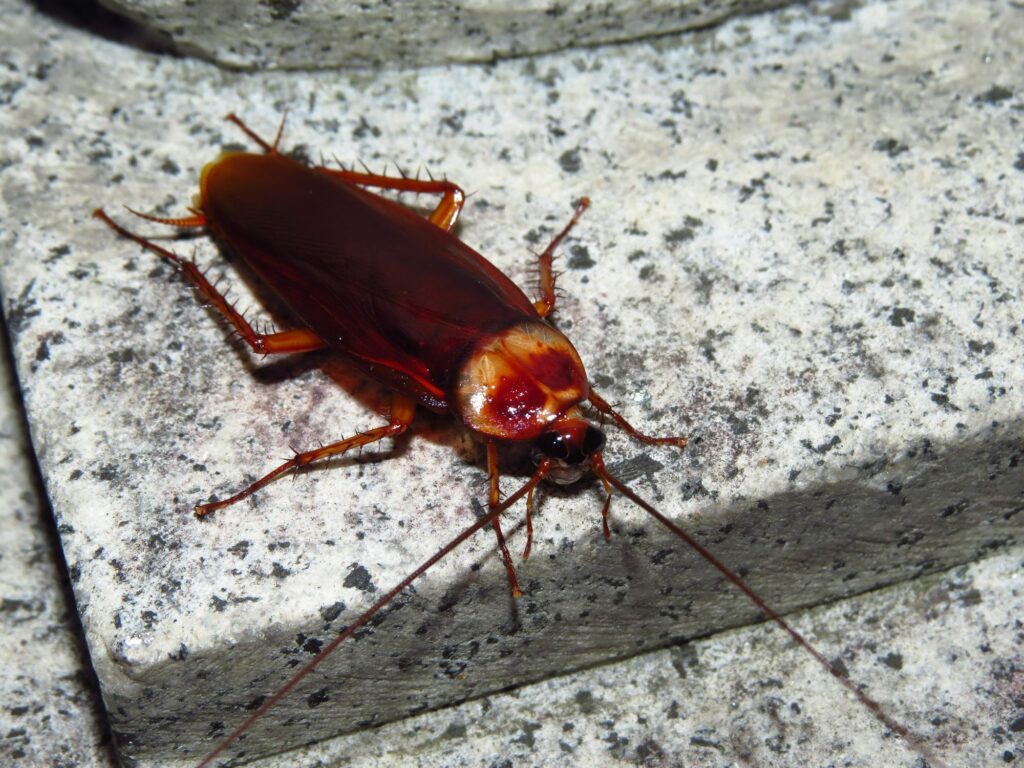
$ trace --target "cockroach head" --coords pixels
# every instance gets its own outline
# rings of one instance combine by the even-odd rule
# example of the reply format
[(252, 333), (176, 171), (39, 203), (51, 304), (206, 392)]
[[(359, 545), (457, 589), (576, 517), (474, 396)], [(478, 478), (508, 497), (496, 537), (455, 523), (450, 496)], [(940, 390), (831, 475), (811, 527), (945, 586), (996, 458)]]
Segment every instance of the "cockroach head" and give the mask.
[(538, 463), (544, 458), (551, 459), (554, 463), (547, 478), (561, 485), (573, 483), (590, 469), (590, 457), (601, 450), (605, 443), (605, 434), (601, 429), (582, 419), (563, 419), (552, 424), (550, 429), (541, 434), (532, 444), (532, 454), (534, 462)]

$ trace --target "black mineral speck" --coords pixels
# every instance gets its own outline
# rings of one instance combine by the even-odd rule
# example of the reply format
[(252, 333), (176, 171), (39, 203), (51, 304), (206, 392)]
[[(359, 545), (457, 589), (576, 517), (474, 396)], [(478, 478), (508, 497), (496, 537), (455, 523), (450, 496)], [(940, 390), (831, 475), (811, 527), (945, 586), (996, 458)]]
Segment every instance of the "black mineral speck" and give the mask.
[(352, 134), (354, 138), (359, 139), (365, 138), (369, 136), (378, 137), (381, 135), (381, 130), (376, 126), (370, 124), (364, 116), (361, 116), (358, 125), (353, 130)]
[(274, 21), (284, 21), (291, 17), (301, 5), (301, 0), (261, 0), (261, 5), (269, 9), (271, 17)]
[(585, 246), (579, 245), (574, 245), (570, 250), (570, 255), (567, 261), (567, 266), (571, 269), (588, 269), (594, 266), (596, 263)]
[(903, 668), (903, 658), (901, 654), (895, 652), (891, 652), (880, 658), (879, 659), (882, 663), (891, 668), (898, 671)]
[(580, 171), (582, 164), (579, 147), (563, 152), (558, 161), (562, 169), (567, 173), (576, 173)]
[(1011, 98), (1013, 95), (1013, 91), (1000, 85), (994, 85), (986, 91), (978, 95), (974, 98), (974, 102), (978, 104), (996, 104)]
[(903, 327), (915, 321), (916, 314), (914, 310), (904, 307), (894, 307), (889, 317), (890, 324), (895, 327)]
[(575, 700), (580, 710), (583, 714), (591, 714), (596, 711), (596, 703), (592, 692), (588, 690), (579, 690), (575, 696)]
[(817, 454), (822, 455), (827, 453), (841, 443), (839, 436), (832, 436), (829, 440), (814, 446), (810, 441), (811, 440), (804, 439), (799, 442), (805, 448)]
[(325, 606), (320, 609), (320, 615), (323, 620), (328, 623), (332, 622), (345, 610), (346, 606), (344, 602), (338, 601), (329, 606)]
[(315, 708), (331, 699), (327, 688), (323, 688), (310, 695), (307, 699), (307, 704), (310, 709)]
[(246, 540), (242, 540), (229, 547), (227, 551), (240, 559), (244, 559), (248, 554), (250, 543)]
[(354, 564), (345, 579), (343, 585), (348, 588), (355, 588), (367, 592), (371, 592), (375, 590), (370, 574), (361, 564)]
[(886, 153), (890, 157), (895, 157), (910, 150), (908, 145), (891, 137), (886, 137), (877, 140), (873, 146), (873, 150)]

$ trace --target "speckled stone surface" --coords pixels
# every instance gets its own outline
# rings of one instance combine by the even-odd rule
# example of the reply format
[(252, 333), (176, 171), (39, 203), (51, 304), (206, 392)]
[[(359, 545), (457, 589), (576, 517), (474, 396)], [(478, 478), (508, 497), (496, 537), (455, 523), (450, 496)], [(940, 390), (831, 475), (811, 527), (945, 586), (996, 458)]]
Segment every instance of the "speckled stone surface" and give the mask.
[[(92, 206), (125, 203), (171, 216), (188, 206), (200, 166), (238, 136), (219, 118), (231, 108), (269, 134), (285, 107), (291, 111), (286, 144), (377, 165), (388, 159), (448, 173), (473, 192), (459, 234), (525, 285), (533, 272), (529, 254), (566, 220), (574, 198), (589, 193), (596, 203), (564, 249), (560, 324), (576, 342), (599, 389), (639, 425), (656, 432), (687, 430), (695, 441), (685, 454), (641, 448), (612, 433), (610, 465), (713, 548), (781, 609), (811, 604), (968, 560), (1013, 543), (1021, 525), (1021, 148), (1019, 142), (1022, 12), (1010, 4), (870, 4), (845, 17), (842, 6), (789, 9), (696, 35), (479, 67), (383, 73), (241, 76), (195, 62), (153, 55), (22, 7), (5, 4), (0, 282), (35, 444), (58, 524), (92, 656), (125, 754), (150, 764), (199, 754), (360, 609), (470, 521), (485, 487), (476, 447), (444, 420), (425, 418), (386, 462), (367, 456), (269, 488), (247, 504), (200, 525), (189, 516), (193, 502), (236, 489), (287, 451), (366, 427), (383, 400), (373, 387), (318, 360), (261, 362), (225, 349), (223, 330), (162, 267), (88, 218)], [(430, 575), (375, 629), (344, 650), (245, 742), (251, 755), (751, 620), (756, 612), (626, 503), (615, 506), (613, 543), (601, 539), (597, 485), (544, 493), (534, 556), (521, 570), (527, 597), (513, 604), (489, 539), (481, 537)], [(212, 265), (221, 257), (201, 239), (174, 244)], [(939, 721), (919, 727), (929, 741), (954, 739)], [(244, 307), (259, 307), (244, 285), (231, 278)]]
[[(506, 762), (516, 765), (679, 765), (695, 766), (824, 764), (876, 766), (914, 766), (916, 758), (829, 683), (806, 656), (785, 643), (772, 627), (758, 626), (640, 656), (332, 740), (259, 763), (264, 768), (283, 766), (492, 766)], [(967, 567), (855, 598), (795, 618), (798, 627), (824, 648), (896, 717), (920, 733), (940, 722), (941, 738), (931, 745), (949, 765), (1013, 764), (1024, 758), (1020, 735), (1024, 728), (1021, 612), (1024, 551), (1017, 549)], [(0, 677), (0, 760), (13, 766), (112, 767), (117, 763), (103, 734), (105, 720), (63, 587), (64, 572), (46, 507), (39, 503), (32, 463), (6, 358), (7, 378), (0, 394), (3, 464), (0, 474), (0, 504), (10, 515), (0, 547), (0, 663), (5, 671)]]
[[(763, 626), (736, 631), (469, 702), (261, 761), (260, 766), (494, 766), (497, 754), (516, 765), (592, 764), (720, 766), (736, 764), (789, 765), (813, 756), (822, 763), (871, 766), (914, 765), (914, 758), (824, 678), (805, 655), (784, 644), (774, 628)], [(796, 623), (903, 722), (922, 733), (925, 721), (942, 723), (942, 737), (933, 747), (951, 765), (1013, 764), (1024, 757), (1022, 689), (1022, 552), (1018, 549), (964, 568), (847, 600), (796, 619)], [(0, 390), (1, 506), (8, 516), (0, 546), (0, 694), (0, 760), (14, 766), (113, 766), (117, 763), (105, 734), (105, 717), (66, 592), (65, 572), (46, 506), (42, 504), (11, 370), (4, 355), (5, 386)]]
[(74, 766), (113, 765), (113, 758), (102, 705), (83, 642), (51, 514), (42, 493), (18, 397), (5, 333), (0, 333), (0, 531), (0, 709), (0, 764), (7, 766)]
[(728, 18), (786, 4), (789, 0), (620, 0), (598, 4), (584, 0), (462, 0), (441, 3), (429, 0), (376, 0), (351, 4), (334, 0), (204, 0), (201, 4), (184, 0), (100, 0), (105, 6), (130, 18), (178, 50), (233, 68), (319, 69), (337, 67), (395, 67), (464, 62), (484, 62), (576, 47), (631, 40), (704, 27)]

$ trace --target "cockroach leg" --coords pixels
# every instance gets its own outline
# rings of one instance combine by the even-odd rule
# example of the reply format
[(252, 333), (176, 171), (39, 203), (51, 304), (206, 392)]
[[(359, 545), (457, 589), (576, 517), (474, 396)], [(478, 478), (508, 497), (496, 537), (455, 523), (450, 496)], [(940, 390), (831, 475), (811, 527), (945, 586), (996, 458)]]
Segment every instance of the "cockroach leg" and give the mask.
[(350, 437), (310, 451), (296, 453), (293, 457), (241, 491), (226, 499), (195, 506), (195, 516), (202, 518), (214, 511), (234, 504), (244, 499), (282, 475), (308, 465), (319, 460), (342, 454), (352, 448), (365, 446), (389, 437), (396, 436), (406, 431), (415, 416), (415, 402), (406, 397), (393, 392), (389, 420), (387, 425), (358, 433)]
[[(602, 506), (602, 533), (606, 541), (611, 541), (611, 530), (609, 524), (610, 507), (613, 489), (604, 473), (598, 472), (597, 474), (603, 485), (606, 493), (606, 498)], [(592, 456), (592, 462), (604, 469), (602, 454), (596, 453), (596, 459)]]
[(190, 208), (193, 215), (186, 217), (160, 217), (140, 212), (126, 206), (126, 208), (129, 212), (138, 217), (148, 221), (181, 228), (200, 228), (205, 227), (208, 223), (207, 218), (200, 212)]
[(635, 439), (641, 442), (651, 445), (673, 445), (682, 449), (688, 444), (688, 438), (681, 436), (655, 437), (641, 432), (634, 427), (591, 388), (588, 395), (589, 402), (601, 413), (613, 419), (617, 425)]
[[(422, 180), (406, 177), (396, 178), (367, 171), (363, 172), (317, 167), (318, 171), (357, 185), (401, 191), (430, 194), (442, 194), (442, 199), (428, 218), (431, 222), (449, 232), (454, 228), (465, 202), (465, 194), (459, 186), (446, 180)], [(268, 154), (277, 154), (285, 123), (283, 116), (272, 146), (233, 113), (229, 113), (225, 118), (237, 126)]]
[(555, 250), (574, 225), (578, 222), (583, 213), (590, 205), (589, 197), (582, 197), (579, 202), (573, 215), (569, 222), (538, 257), (540, 277), (539, 281), (541, 297), (533, 303), (540, 317), (546, 317), (554, 310), (556, 302), (555, 283), (555, 275), (553, 269), (553, 259)]
[(322, 348), (325, 344), (313, 331), (302, 328), (270, 333), (258, 333), (243, 316), (206, 277), (193, 261), (183, 259), (173, 252), (141, 236), (126, 229), (114, 221), (101, 209), (95, 209), (94, 215), (119, 234), (135, 242), (159, 256), (179, 270), (195, 287), (206, 301), (216, 309), (230, 324), (242, 339), (258, 354), (287, 354), (311, 351)]
[(441, 194), (442, 198), (427, 219), (445, 231), (451, 231), (454, 227), (465, 203), (466, 195), (459, 186), (447, 180), (422, 180), (405, 177), (397, 178), (379, 174), (321, 167), (318, 171), (357, 185), (400, 191), (413, 192), (419, 194)]
[(507, 574), (510, 590), (514, 598), (518, 598), (522, 596), (516, 573), (500, 524), (499, 515), (492, 512), (501, 506), (500, 493), (500, 476), (497, 445), (494, 441), (487, 441), (487, 456), (489, 480), (489, 509), (492, 525), (496, 535), (500, 552)]
[(268, 154), (278, 154), (278, 146), (282, 136), (287, 114), (283, 115), (275, 137), (274, 143), (270, 144), (244, 123), (238, 116), (233, 113), (229, 113), (225, 118), (240, 128), (246, 135), (263, 149)]
[(532, 549), (533, 529), (532, 516), (534, 501), (534, 494), (532, 488), (527, 495), (526, 504), (526, 513), (525, 517), (526, 531), (526, 542), (521, 559), (525, 562), (528, 558)]

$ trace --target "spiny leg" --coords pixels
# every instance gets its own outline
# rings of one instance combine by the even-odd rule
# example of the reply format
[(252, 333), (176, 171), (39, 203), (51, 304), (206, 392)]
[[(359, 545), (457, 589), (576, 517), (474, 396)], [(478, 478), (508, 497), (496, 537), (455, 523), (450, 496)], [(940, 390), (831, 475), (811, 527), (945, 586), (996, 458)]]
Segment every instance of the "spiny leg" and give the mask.
[(421, 194), (441, 194), (442, 198), (427, 219), (445, 231), (451, 231), (454, 227), (465, 203), (466, 195), (459, 186), (446, 180), (389, 177), (385, 175), (331, 168), (319, 167), (318, 171), (354, 184), (398, 191), (406, 191)]
[(202, 212), (190, 207), (189, 211), (194, 215), (186, 217), (160, 217), (153, 215), (140, 212), (128, 207), (125, 208), (134, 215), (145, 220), (179, 228), (203, 228), (208, 224), (208, 220)]
[(556, 302), (555, 283), (555, 274), (553, 270), (553, 263), (554, 251), (576, 223), (590, 204), (590, 199), (584, 196), (580, 200), (572, 217), (568, 223), (539, 256), (539, 285), (541, 293), (541, 298), (534, 302), (535, 309), (542, 318), (547, 316), (554, 310)]
[[(363, 173), (349, 170), (318, 167), (319, 171), (355, 184), (400, 191), (430, 194), (441, 194), (442, 198), (428, 218), (431, 222), (449, 232), (455, 225), (465, 203), (465, 194), (459, 186), (449, 181), (432, 179), (426, 180), (406, 178), (395, 178), (369, 172)], [(278, 154), (278, 148), (285, 123), (285, 117), (283, 117), (273, 144), (268, 143), (233, 113), (229, 113), (226, 118), (236, 125), (268, 154)]]
[[(258, 354), (286, 354), (310, 351), (322, 348), (325, 344), (319, 336), (307, 329), (295, 329), (266, 334), (258, 333), (244, 317), (205, 276), (193, 260), (187, 260), (147, 239), (126, 229), (114, 221), (101, 209), (96, 209), (93, 214), (120, 235), (135, 242), (159, 256), (176, 268), (192, 283), (206, 301), (210, 303), (231, 325), (241, 338)], [(158, 218), (143, 216), (152, 220), (162, 221)]]
[[(489, 513), (501, 506), (500, 493), (500, 476), (497, 447), (494, 442), (487, 442), (487, 453), (489, 480)], [(522, 593), (500, 524), (499, 516), (495, 515), (492, 519), (492, 525), (497, 537), (499, 549), (505, 566), (512, 595), (516, 598), (521, 597)]]
[(280, 476), (308, 465), (316, 461), (341, 454), (352, 448), (368, 445), (389, 437), (396, 436), (406, 431), (414, 418), (415, 410), (415, 402), (394, 392), (392, 396), (389, 420), (387, 425), (356, 434), (349, 438), (309, 451), (296, 453), (296, 455), (241, 491), (226, 499), (195, 506), (195, 514), (201, 518), (210, 513), (241, 501)]
[(617, 425), (635, 439), (641, 442), (652, 445), (673, 445), (682, 449), (688, 444), (688, 438), (680, 436), (654, 437), (641, 432), (634, 427), (591, 388), (589, 392), (588, 399), (599, 412), (613, 419)]

